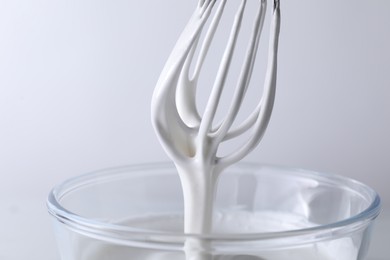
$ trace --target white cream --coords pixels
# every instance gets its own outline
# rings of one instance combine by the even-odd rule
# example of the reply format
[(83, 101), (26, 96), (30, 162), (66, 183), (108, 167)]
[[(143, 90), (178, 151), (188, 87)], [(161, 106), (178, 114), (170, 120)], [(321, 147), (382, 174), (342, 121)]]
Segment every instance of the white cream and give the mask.
[[(179, 251), (169, 251), (163, 252), (142, 247), (136, 248), (125, 246), (103, 244), (91, 244), (90, 239), (87, 239), (85, 244), (82, 237), (77, 243), (81, 248), (83, 253), (79, 255), (77, 259), (84, 260), (116, 260), (131, 259), (154, 260), (180, 260), (199, 259), (228, 260), (262, 260), (266, 259), (279, 260), (301, 260), (305, 259), (316, 260), (357, 260), (359, 246), (355, 245), (353, 239), (349, 238), (332, 239), (331, 241), (320, 241), (293, 247), (277, 248), (270, 247), (265, 249), (253, 251), (238, 255), (217, 254), (211, 255), (202, 255), (203, 259), (199, 258), (199, 254), (187, 255)], [(274, 212), (270, 211), (256, 212), (238, 211), (220, 212), (216, 211), (214, 216), (216, 223), (213, 232), (220, 233), (246, 233), (273, 232), (300, 229), (310, 227), (314, 225), (301, 216), (288, 213)], [(134, 227), (177, 232), (183, 229), (183, 215), (159, 215), (128, 219), (119, 223), (122, 225), (128, 225)], [(252, 243), (255, 249), (257, 242), (247, 242), (245, 246), (250, 247)], [(243, 230), (243, 226), (246, 226), (246, 230)]]
[[(228, 0), (200, 0), (194, 12), (167, 61), (156, 86), (152, 101), (152, 121), (158, 137), (165, 150), (175, 164), (179, 174), (183, 188), (185, 207), (185, 233), (206, 234), (211, 232), (212, 228), (213, 202), (218, 178), (223, 169), (240, 160), (256, 147), (260, 141), (267, 127), (271, 114), (275, 96), (277, 52), (280, 21), (279, 1), (274, 1), (271, 25), (268, 64), (264, 85), (263, 95), (258, 105), (251, 115), (237, 128), (231, 129), (233, 123), (239, 110), (250, 80), (266, 11), (266, 0), (259, 1), (258, 11), (254, 21), (253, 30), (239, 80), (229, 109), (222, 123), (214, 129), (213, 122), (231, 62), (235, 45), (238, 37), (247, 0), (242, 0), (235, 17), (229, 39), (208, 101), (203, 115), (199, 115), (195, 100), (196, 88), (203, 64)], [(218, 157), (217, 153), (220, 143), (242, 134), (247, 131), (251, 131), (247, 142), (230, 154), (224, 157)], [(199, 40), (206, 23), (210, 18), (210, 23), (199, 51), (199, 56), (196, 62), (193, 77), (190, 78), (190, 69)], [(218, 1), (217, 11), (211, 12)]]

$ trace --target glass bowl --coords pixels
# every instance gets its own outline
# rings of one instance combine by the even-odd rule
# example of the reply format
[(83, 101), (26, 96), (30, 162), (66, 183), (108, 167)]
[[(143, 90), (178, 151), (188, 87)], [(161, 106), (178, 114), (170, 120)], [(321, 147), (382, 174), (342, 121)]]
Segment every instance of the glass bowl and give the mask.
[[(335, 175), (298, 169), (247, 163), (239, 163), (227, 169), (220, 177), (214, 208), (214, 231), (208, 235), (183, 234), (183, 196), (179, 178), (173, 163), (155, 163), (114, 168), (98, 171), (70, 179), (56, 186), (49, 194), (47, 204), (49, 212), (53, 217), (54, 228), (62, 260), (127, 260), (132, 259), (163, 260), (231, 260), (235, 259), (250, 260), (326, 260), (364, 260), (367, 253), (373, 223), (380, 211), (380, 199), (377, 193), (366, 185), (351, 179)], [(190, 242), (194, 245), (194, 240), (208, 245), (197, 248), (188, 246)]]

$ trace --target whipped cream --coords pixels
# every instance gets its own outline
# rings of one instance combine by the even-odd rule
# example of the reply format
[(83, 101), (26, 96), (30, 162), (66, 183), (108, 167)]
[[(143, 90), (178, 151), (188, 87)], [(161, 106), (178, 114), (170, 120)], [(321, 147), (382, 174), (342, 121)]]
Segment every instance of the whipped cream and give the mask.
[[(194, 259), (233, 260), (262, 260), (266, 259), (279, 260), (301, 260), (305, 259), (316, 260), (333, 260), (337, 259), (348, 260), (356, 260), (359, 252), (359, 248), (354, 242), (352, 238), (345, 238), (336, 239), (329, 241), (325, 241), (288, 248), (271, 247), (261, 250), (255, 250), (251, 253), (247, 253), (238, 255), (219, 254), (198, 256), (200, 254), (195, 254), (189, 255), (179, 251), (167, 251), (163, 252), (137, 246), (133, 247), (117, 245), (101, 244), (91, 244), (89, 238), (85, 242), (82, 237), (77, 243), (83, 253), (77, 257), (81, 260), (116, 260), (131, 259), (154, 260), (185, 260)], [(284, 212), (263, 211), (259, 212), (234, 211), (224, 212), (216, 211), (214, 217), (216, 221), (213, 232), (221, 234), (229, 234), (271, 232), (285, 231), (306, 228), (314, 226), (314, 224), (309, 222), (302, 216)], [(183, 230), (183, 216), (178, 214), (176, 215), (168, 214), (170, 215), (157, 215), (146, 217), (131, 218), (119, 222), (120, 225), (126, 225), (137, 228), (174, 232), (179, 232)], [(257, 241), (246, 242), (247, 247), (251, 246), (251, 242), (255, 249)]]
[[(224, 169), (240, 160), (256, 147), (263, 135), (270, 119), (275, 97), (278, 39), (280, 24), (279, 0), (275, 0), (273, 6), (267, 69), (264, 84), (263, 94), (256, 108), (241, 125), (232, 129), (233, 124), (240, 109), (251, 78), (256, 57), (257, 50), (266, 12), (266, 0), (259, 0), (258, 6), (251, 35), (236, 88), (233, 95), (231, 105), (228, 109), (225, 117), (219, 125), (214, 128), (214, 119), (225, 84), (240, 31), (247, 0), (241, 1), (235, 16), (229, 38), (203, 114), (201, 116), (196, 105), (196, 90), (202, 67), (227, 4), (228, 0), (199, 0), (198, 5), (170, 55), (157, 83), (152, 100), (152, 122), (158, 137), (163, 147), (175, 164), (181, 181), (184, 198), (184, 233), (189, 234), (208, 234), (212, 232), (213, 227), (213, 208), (219, 175)], [(186, 241), (185, 250), (187, 260), (207, 260), (214, 258), (207, 253), (209, 247), (208, 242), (190, 238)], [(221, 143), (250, 131), (249, 137), (244, 144), (228, 155), (221, 157), (217, 156), (217, 152)], [(201, 33), (206, 29), (204, 41), (200, 44)], [(194, 62), (195, 54), (200, 43), (199, 55)], [(191, 77), (190, 70), (193, 62), (195, 67)]]

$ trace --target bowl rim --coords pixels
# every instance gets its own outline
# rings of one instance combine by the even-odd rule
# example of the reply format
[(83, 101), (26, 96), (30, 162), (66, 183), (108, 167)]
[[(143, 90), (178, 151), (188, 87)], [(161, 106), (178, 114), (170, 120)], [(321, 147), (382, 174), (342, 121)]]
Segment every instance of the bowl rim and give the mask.
[(361, 192), (365, 192), (367, 197), (371, 197), (371, 202), (367, 208), (358, 214), (342, 220), (332, 223), (299, 229), (283, 231), (260, 233), (232, 233), (192, 234), (155, 230), (135, 228), (101, 221), (94, 219), (89, 219), (73, 213), (62, 206), (59, 200), (65, 195), (73, 190), (96, 182), (96, 177), (100, 180), (117, 178), (126, 173), (157, 169), (174, 169), (174, 164), (170, 162), (156, 162), (150, 163), (128, 165), (108, 168), (91, 172), (70, 178), (55, 186), (48, 195), (46, 204), (48, 211), (55, 219), (76, 231), (83, 234), (101, 239), (121, 240), (122, 242), (151, 240), (155, 243), (160, 243), (166, 245), (172, 241), (173, 244), (181, 243), (187, 239), (192, 238), (212, 241), (224, 243), (234, 242), (257, 241), (266, 241), (278, 239), (283, 239), (295, 237), (311, 237), (313, 242), (321, 240), (329, 239), (331, 234), (332, 240), (337, 236), (342, 236), (360, 229), (364, 228), (378, 216), (381, 210), (381, 200), (377, 192), (368, 186), (356, 180), (338, 175), (334, 174), (308, 170), (299, 168), (260, 163), (241, 162), (232, 166), (238, 170), (258, 168), (268, 168), (275, 169), (279, 171), (293, 171), (300, 176), (305, 177), (311, 176), (318, 180), (342, 184), (355, 191), (359, 188)]

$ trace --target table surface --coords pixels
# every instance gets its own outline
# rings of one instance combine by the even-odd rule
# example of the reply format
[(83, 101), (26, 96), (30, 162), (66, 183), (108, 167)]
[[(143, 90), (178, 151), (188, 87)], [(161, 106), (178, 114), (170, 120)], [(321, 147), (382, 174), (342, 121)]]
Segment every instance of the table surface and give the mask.
[[(0, 259), (9, 260), (22, 260), (29, 259), (52, 260), (59, 260), (60, 258), (57, 251), (55, 239), (51, 227), (51, 219), (46, 209), (45, 200), (22, 199), (6, 200), (3, 198), (0, 202)], [(386, 254), (390, 236), (390, 212), (385, 208), (377, 220), (370, 248), (368, 260), (390, 260)]]

